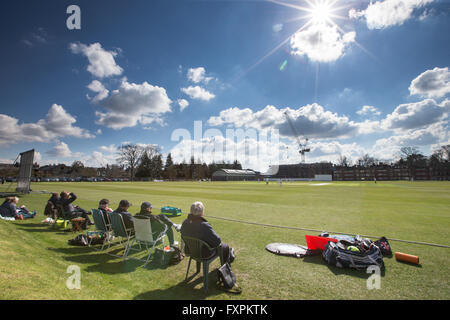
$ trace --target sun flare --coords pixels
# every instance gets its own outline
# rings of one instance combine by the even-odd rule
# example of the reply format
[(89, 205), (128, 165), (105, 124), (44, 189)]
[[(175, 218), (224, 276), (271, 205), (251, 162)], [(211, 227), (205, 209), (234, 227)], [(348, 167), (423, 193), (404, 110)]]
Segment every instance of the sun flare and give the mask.
[(329, 3), (317, 3), (319, 4), (314, 4), (312, 8), (311, 7), (311, 12), (310, 16), (311, 16), (312, 23), (323, 23), (327, 21), (331, 18), (332, 10), (332, 9)]

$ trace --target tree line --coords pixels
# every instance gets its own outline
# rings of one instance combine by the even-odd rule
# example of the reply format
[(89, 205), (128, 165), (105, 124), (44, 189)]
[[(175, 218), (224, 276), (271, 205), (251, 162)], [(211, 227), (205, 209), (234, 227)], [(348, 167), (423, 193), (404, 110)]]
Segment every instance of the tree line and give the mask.
[(450, 165), (450, 145), (444, 145), (437, 149), (428, 157), (423, 154), (415, 147), (401, 147), (398, 153), (398, 160), (390, 163), (384, 162), (372, 157), (368, 154), (365, 154), (353, 163), (348, 157), (344, 156), (339, 157), (337, 165), (341, 167), (362, 167), (367, 168), (375, 166), (397, 166), (408, 167), (410, 171), (414, 168), (427, 168), (425, 167), (437, 168)]
[(144, 146), (135, 144), (125, 144), (118, 147), (118, 156), (116, 160), (121, 167), (128, 172), (131, 180), (139, 179), (150, 180), (160, 179), (173, 180), (188, 180), (211, 179), (214, 172), (221, 169), (242, 169), (242, 166), (237, 159), (231, 163), (224, 162), (207, 164), (192, 157), (188, 163), (184, 161), (180, 163), (174, 163), (171, 153), (168, 154), (164, 163), (159, 147), (152, 145), (148, 145)]

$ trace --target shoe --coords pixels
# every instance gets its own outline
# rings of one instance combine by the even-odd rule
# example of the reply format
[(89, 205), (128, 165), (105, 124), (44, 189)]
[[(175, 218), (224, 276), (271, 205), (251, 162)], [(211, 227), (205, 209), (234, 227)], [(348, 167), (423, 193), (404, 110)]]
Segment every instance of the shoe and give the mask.
[(177, 247), (179, 244), (179, 242), (178, 241), (174, 241), (173, 246)]
[(174, 224), (174, 227), (177, 232), (180, 232), (181, 228), (181, 224)]

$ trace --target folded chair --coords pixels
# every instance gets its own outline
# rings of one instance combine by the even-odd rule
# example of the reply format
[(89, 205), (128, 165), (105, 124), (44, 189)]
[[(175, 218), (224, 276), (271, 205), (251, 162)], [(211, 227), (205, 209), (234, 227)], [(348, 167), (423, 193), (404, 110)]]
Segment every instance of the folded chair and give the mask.
[[(107, 224), (104, 218), (102, 211), (98, 209), (93, 209), (91, 210), (96, 230), (97, 231), (102, 232), (105, 236), (106, 237), (104, 242), (101, 249), (102, 251), (105, 246), (107, 242), (108, 245), (107, 249), (108, 248), (110, 247), (111, 243), (110, 239), (112, 231), (112, 229), (111, 224)], [(93, 238), (91, 238), (89, 242), (89, 246), (92, 246), (91, 245)]]
[(115, 236), (120, 238), (120, 242), (122, 245), (122, 239), (126, 239), (125, 247), (123, 257), (124, 261), (125, 261), (127, 253), (128, 253), (128, 248), (130, 241), (133, 236), (133, 229), (129, 228), (129, 229), (126, 228), (121, 215), (113, 212), (109, 216), (111, 221), (111, 225), (114, 235)]
[[(182, 240), (185, 244), (185, 255), (190, 257), (187, 269), (186, 276), (185, 280), (187, 280), (190, 268), (191, 260), (195, 260), (197, 264), (196, 274), (200, 272), (200, 267), (203, 263), (203, 276), (204, 290), (208, 292), (208, 282), (209, 266), (216, 258), (220, 256), (221, 245), (215, 248), (211, 248), (207, 243), (199, 239), (191, 237), (181, 235)], [(202, 252), (203, 247), (206, 247), (212, 254), (208, 257), (203, 257)]]
[[(138, 244), (140, 249), (142, 249), (141, 245), (145, 245), (145, 247), (148, 253), (148, 256), (145, 262), (144, 267), (146, 266), (151, 256), (154, 251), (156, 245), (161, 244), (164, 248), (164, 238), (168, 230), (168, 226), (161, 222), (157, 221), (156, 223), (161, 223), (165, 228), (160, 232), (152, 232), (151, 221), (149, 217), (145, 217), (135, 216), (133, 222), (134, 224), (135, 236), (132, 242), (128, 247), (128, 251), (125, 256), (126, 257), (130, 250), (138, 250), (133, 248), (134, 244)], [(151, 247), (149, 250), (149, 246)], [(164, 254), (163, 257), (164, 260)]]

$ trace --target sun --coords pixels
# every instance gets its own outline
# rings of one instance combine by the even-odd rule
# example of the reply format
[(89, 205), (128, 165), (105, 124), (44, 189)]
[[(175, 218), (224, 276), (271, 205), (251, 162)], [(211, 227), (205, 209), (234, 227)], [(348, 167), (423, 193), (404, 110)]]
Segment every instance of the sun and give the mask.
[(331, 7), (330, 3), (315, 3), (310, 10), (310, 14), (311, 22), (316, 24), (323, 23), (329, 21), (332, 15), (333, 8)]

